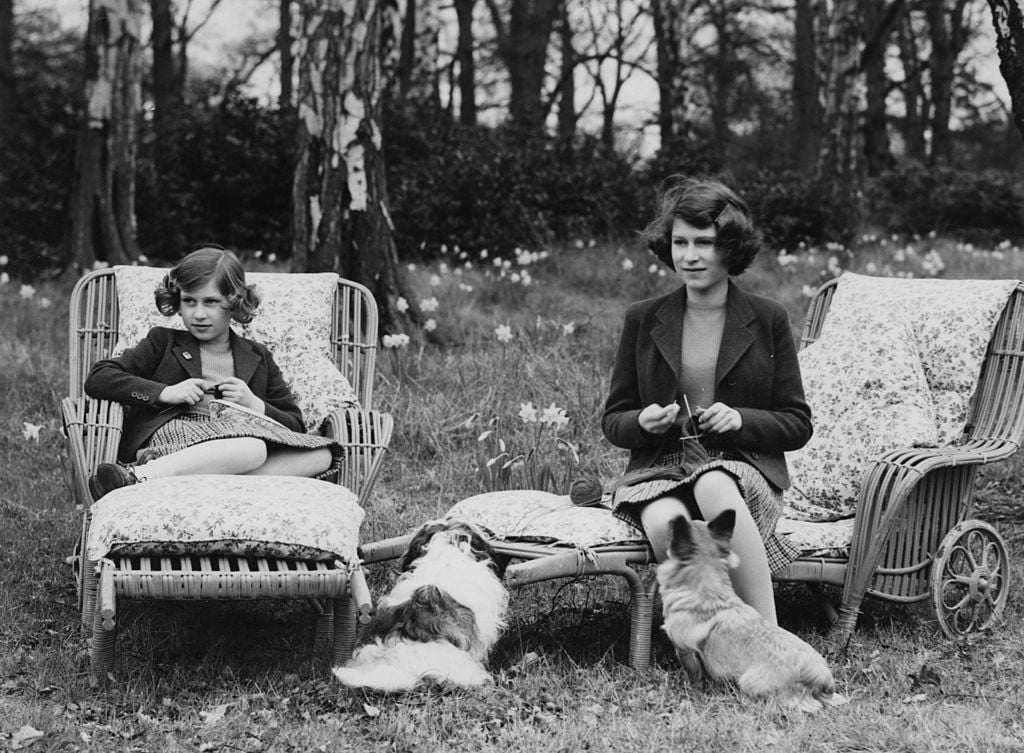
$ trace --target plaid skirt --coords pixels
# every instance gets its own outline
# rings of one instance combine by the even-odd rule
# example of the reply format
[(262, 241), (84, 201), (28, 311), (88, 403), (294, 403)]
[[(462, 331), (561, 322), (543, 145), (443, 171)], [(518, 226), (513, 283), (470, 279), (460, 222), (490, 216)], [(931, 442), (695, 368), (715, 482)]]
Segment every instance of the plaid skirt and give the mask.
[(274, 447), (301, 449), (330, 448), (332, 455), (331, 466), (315, 478), (330, 480), (341, 466), (345, 451), (333, 438), (293, 431), (275, 421), (240, 411), (226, 411), (215, 417), (198, 414), (182, 414), (158, 428), (147, 444), (137, 452), (136, 461), (139, 465), (197, 444), (218, 439), (251, 437), (265, 440), (270, 450)]
[(630, 484), (627, 476), (613, 492), (613, 515), (642, 529), (640, 522), (640, 512), (647, 503), (670, 494), (681, 496), (685, 500), (693, 500), (692, 487), (699, 476), (711, 470), (721, 470), (734, 478), (762, 538), (772, 574), (781, 570), (799, 557), (799, 551), (787, 538), (776, 533), (776, 527), (783, 510), (782, 492), (771, 485), (757, 469), (745, 461), (736, 453), (726, 449), (708, 449), (706, 461), (683, 477), (677, 472), (684, 467), (684, 452), (680, 449), (667, 451), (657, 460), (657, 466), (667, 470), (665, 478), (659, 478), (654, 471), (643, 480)]

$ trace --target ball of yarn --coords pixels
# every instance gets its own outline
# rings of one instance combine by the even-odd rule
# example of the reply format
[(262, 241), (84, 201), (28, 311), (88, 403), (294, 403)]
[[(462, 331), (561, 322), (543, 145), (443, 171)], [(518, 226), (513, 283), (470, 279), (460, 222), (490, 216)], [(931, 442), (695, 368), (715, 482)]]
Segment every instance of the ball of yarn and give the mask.
[(595, 506), (601, 503), (603, 495), (603, 489), (599, 480), (594, 477), (583, 477), (573, 481), (570, 487), (570, 498), (573, 504), (579, 506)]

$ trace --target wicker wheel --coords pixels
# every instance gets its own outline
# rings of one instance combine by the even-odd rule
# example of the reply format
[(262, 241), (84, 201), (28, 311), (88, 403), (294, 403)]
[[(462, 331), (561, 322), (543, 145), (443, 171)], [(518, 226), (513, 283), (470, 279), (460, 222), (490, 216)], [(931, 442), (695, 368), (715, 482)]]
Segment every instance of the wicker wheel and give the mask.
[(960, 523), (947, 533), (936, 552), (931, 575), (931, 588), (933, 603), (941, 629), (949, 637), (956, 637), (993, 626), (999, 622), (1008, 597), (1009, 585), (1009, 564), (1005, 542), (999, 533), (989, 524), (976, 520), (968, 520)]

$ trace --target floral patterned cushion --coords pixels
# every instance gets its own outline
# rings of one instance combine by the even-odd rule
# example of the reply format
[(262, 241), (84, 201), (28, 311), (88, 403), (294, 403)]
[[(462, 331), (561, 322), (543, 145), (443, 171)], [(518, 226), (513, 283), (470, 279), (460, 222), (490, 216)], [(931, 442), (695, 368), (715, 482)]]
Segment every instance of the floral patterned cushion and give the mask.
[(646, 539), (642, 531), (614, 517), (609, 509), (573, 505), (568, 495), (560, 495), (534, 490), (508, 490), (480, 494), (460, 501), (448, 510), (445, 517), (467, 520), (483, 528), (494, 538), (516, 541), (568, 546), (589, 547), (617, 544), (625, 544), (646, 546)]
[(870, 277), (846, 273), (840, 281), (818, 340), (800, 352), (800, 362), (816, 432), (805, 448), (787, 455), (794, 487), (786, 493), (786, 517), (814, 521), (832, 520), (853, 515), (862, 477), (872, 461), (888, 450), (914, 446), (937, 446), (955, 442), (963, 436), (973, 394), (992, 329), (1017, 282), (1013, 280), (914, 280)]
[[(333, 273), (306, 274), (268, 273), (247, 273), (247, 281), (256, 285), (261, 297), (261, 303), (252, 322), (244, 324), (232, 321), (232, 328), (243, 337), (262, 343), (271, 351), (302, 412), (309, 431), (316, 432), (326, 417), (333, 411), (357, 405), (357, 398), (348, 381), (337, 369), (331, 358), (330, 336), (338, 276)], [(153, 326), (184, 329), (179, 316), (165, 317), (155, 307), (154, 290), (168, 270), (159, 268), (130, 266), (115, 266), (114, 271), (117, 284), (119, 309), (118, 340), (114, 353), (119, 353), (139, 342)]]
[(330, 483), (307, 478), (283, 476), (200, 475), (158, 479), (114, 490), (92, 505), (86, 548), (87, 559), (96, 560), (115, 555), (150, 554), (224, 554), (355, 562), (358, 536), (364, 513), (352, 491)]
[[(882, 278), (846, 273), (841, 280), (825, 323), (825, 329), (834, 327), (846, 332), (853, 326), (883, 318), (898, 318), (906, 322), (914, 336), (936, 415), (939, 446), (944, 446), (962, 439), (986, 349), (996, 323), (1011, 294), (1018, 284), (1017, 280), (962, 280)], [(838, 301), (841, 310), (834, 310)]]
[(825, 522), (814, 522), (794, 520), (783, 518), (778, 521), (776, 532), (787, 537), (790, 542), (799, 550), (801, 557), (822, 557), (840, 559), (848, 558), (853, 535), (854, 519), (850, 518)]

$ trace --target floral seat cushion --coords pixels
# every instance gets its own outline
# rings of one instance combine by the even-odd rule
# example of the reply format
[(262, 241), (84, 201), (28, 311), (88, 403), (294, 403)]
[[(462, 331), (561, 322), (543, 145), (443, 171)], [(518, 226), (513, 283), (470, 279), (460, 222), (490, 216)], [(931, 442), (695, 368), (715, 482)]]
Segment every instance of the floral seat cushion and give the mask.
[[(357, 406), (357, 398), (349, 382), (338, 370), (331, 357), (330, 340), (338, 275), (331, 273), (305, 274), (270, 273), (247, 273), (247, 281), (255, 285), (261, 296), (261, 303), (253, 320), (247, 324), (232, 322), (231, 326), (237, 334), (265, 345), (270, 350), (301, 410), (307, 426), (312, 433), (318, 431), (325, 418), (336, 410)], [(118, 354), (138, 343), (155, 326), (185, 329), (179, 316), (164, 317), (155, 307), (154, 290), (168, 270), (150, 267), (116, 266), (114, 270), (119, 305), (118, 338), (114, 353)]]
[(1017, 280), (914, 280), (870, 277), (847, 273), (840, 279), (819, 339), (800, 352), (800, 364), (816, 432), (805, 448), (787, 454), (793, 485), (786, 493), (786, 518), (820, 522), (853, 516), (864, 472), (885, 452), (901, 448), (951, 445), (963, 438), (973, 395), (991, 332)]
[(833, 559), (848, 559), (853, 535), (854, 520), (852, 517), (833, 521), (817, 522), (780, 518), (775, 532), (786, 537), (799, 551), (801, 557), (823, 557)]
[(343, 487), (314, 479), (284, 476), (198, 475), (158, 479), (114, 490), (92, 505), (86, 548), (87, 559), (95, 560), (118, 555), (229, 555), (355, 562), (359, 531), (364, 515), (355, 495)]
[(483, 528), (491, 537), (504, 540), (562, 546), (588, 547), (618, 545), (647, 546), (646, 539), (642, 531), (614, 517), (609, 509), (575, 506), (568, 496), (533, 490), (508, 490), (480, 494), (460, 501), (447, 511), (445, 518), (466, 520)]

